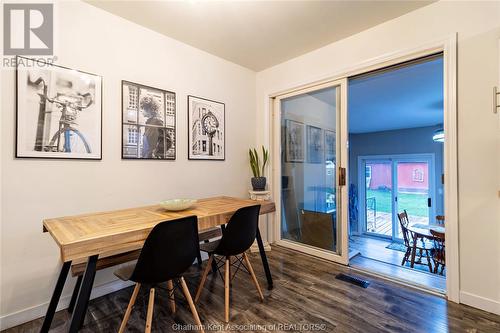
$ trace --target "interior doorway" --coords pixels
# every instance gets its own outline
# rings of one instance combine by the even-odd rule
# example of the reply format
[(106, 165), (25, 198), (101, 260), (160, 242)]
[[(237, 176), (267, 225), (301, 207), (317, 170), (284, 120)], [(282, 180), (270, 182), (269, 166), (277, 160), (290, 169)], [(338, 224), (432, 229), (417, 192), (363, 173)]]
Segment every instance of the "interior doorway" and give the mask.
[(434, 231), (445, 233), (444, 219), (444, 188), (443, 184), (444, 166), (443, 126), (444, 120), (444, 69), (442, 52), (350, 78), (348, 86), (349, 96), (348, 112), (349, 124), (349, 234), (350, 265), (355, 268), (368, 271), (444, 293), (446, 289), (446, 269), (434, 271), (436, 266), (441, 267), (434, 257), (440, 246), (439, 239), (433, 236)]

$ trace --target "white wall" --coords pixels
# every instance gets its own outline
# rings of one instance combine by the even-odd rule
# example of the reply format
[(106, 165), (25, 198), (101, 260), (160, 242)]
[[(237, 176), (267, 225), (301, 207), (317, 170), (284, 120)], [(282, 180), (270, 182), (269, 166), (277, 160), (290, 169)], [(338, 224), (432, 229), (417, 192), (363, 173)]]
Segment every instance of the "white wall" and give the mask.
[(350, 37), (258, 73), (257, 78), (257, 138), (264, 143), (269, 143), (269, 110), (268, 95), (322, 79), (349, 69), (358, 64), (389, 54), (422, 46), (439, 38), (448, 38), (451, 34), (458, 33), (458, 140), (459, 196), (460, 288), (461, 301), (500, 314), (500, 204), (498, 195), (500, 162), (500, 139), (497, 116), (492, 113), (492, 87), (498, 84), (498, 39), (500, 35), (500, 2), (461, 2), (451, 1), (435, 3)]
[[(255, 73), (251, 71), (141, 27), (82, 2), (60, 2), (56, 9), (57, 64), (98, 74), (103, 76), (103, 161), (91, 161), (14, 159), (15, 107), (15, 76), (13, 71), (2, 70), (1, 109), (1, 161), (2, 200), (0, 317), (4, 328), (42, 313), (49, 300), (61, 265), (57, 246), (48, 233), (42, 234), (42, 218), (152, 204), (171, 197), (204, 197), (223, 194), (244, 197), (248, 194), (250, 172), (247, 161), (247, 149), (255, 144)], [(173, 91), (177, 93), (177, 161), (121, 161), (121, 79)], [(226, 162), (187, 161), (187, 94), (205, 97), (226, 103)], [(103, 285), (114, 279), (110, 271), (97, 273), (95, 286)], [(71, 293), (73, 281), (63, 291), (63, 299)]]

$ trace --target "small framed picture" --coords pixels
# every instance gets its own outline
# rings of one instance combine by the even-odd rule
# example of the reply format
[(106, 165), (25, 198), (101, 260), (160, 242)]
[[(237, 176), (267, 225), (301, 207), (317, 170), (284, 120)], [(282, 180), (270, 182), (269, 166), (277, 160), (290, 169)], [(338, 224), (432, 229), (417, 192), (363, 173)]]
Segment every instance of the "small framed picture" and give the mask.
[(98, 160), (102, 159), (102, 78), (97, 75), (18, 56), (17, 60), (16, 81), (16, 158), (23, 158), (91, 159)]
[(225, 160), (225, 104), (223, 103), (189, 95), (188, 98), (188, 160), (217, 160), (221, 161)]
[(309, 163), (322, 163), (324, 158), (323, 135), (323, 130), (317, 127), (308, 125), (307, 128), (307, 151), (308, 159), (307, 159)]
[(336, 133), (333, 131), (329, 130), (325, 130), (324, 132), (325, 152), (325, 160), (328, 161), (335, 162), (336, 156), (335, 157), (336, 147)]
[(288, 119), (285, 124), (286, 142), (286, 154), (285, 158), (287, 162), (304, 162), (304, 153), (305, 147), (304, 143), (305, 137), (305, 125), (302, 123)]
[(176, 94), (172, 92), (140, 84), (122, 80), (122, 159), (141, 159), (172, 160), (176, 160)]

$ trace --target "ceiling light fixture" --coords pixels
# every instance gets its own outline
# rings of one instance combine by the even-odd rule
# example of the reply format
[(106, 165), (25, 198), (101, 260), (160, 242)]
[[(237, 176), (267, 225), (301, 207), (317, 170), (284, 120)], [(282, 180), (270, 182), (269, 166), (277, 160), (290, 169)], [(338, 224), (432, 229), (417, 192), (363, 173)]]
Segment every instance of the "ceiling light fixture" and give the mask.
[(432, 138), (434, 142), (438, 142), (443, 143), (445, 138), (444, 131), (442, 128), (435, 131)]

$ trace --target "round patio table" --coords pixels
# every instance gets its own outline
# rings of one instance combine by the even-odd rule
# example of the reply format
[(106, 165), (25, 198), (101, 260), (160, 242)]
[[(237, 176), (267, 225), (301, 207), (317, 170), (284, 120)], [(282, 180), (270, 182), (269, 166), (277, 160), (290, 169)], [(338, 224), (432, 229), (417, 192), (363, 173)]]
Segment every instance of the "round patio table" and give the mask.
[(417, 243), (419, 239), (428, 239), (432, 240), (434, 238), (430, 231), (433, 230), (441, 233), (445, 233), (445, 227), (441, 225), (431, 224), (417, 223), (413, 223), (408, 226), (408, 230), (412, 233), (413, 237), (413, 246), (411, 259), (410, 266), (412, 269), (414, 266), (416, 253), (416, 249)]

